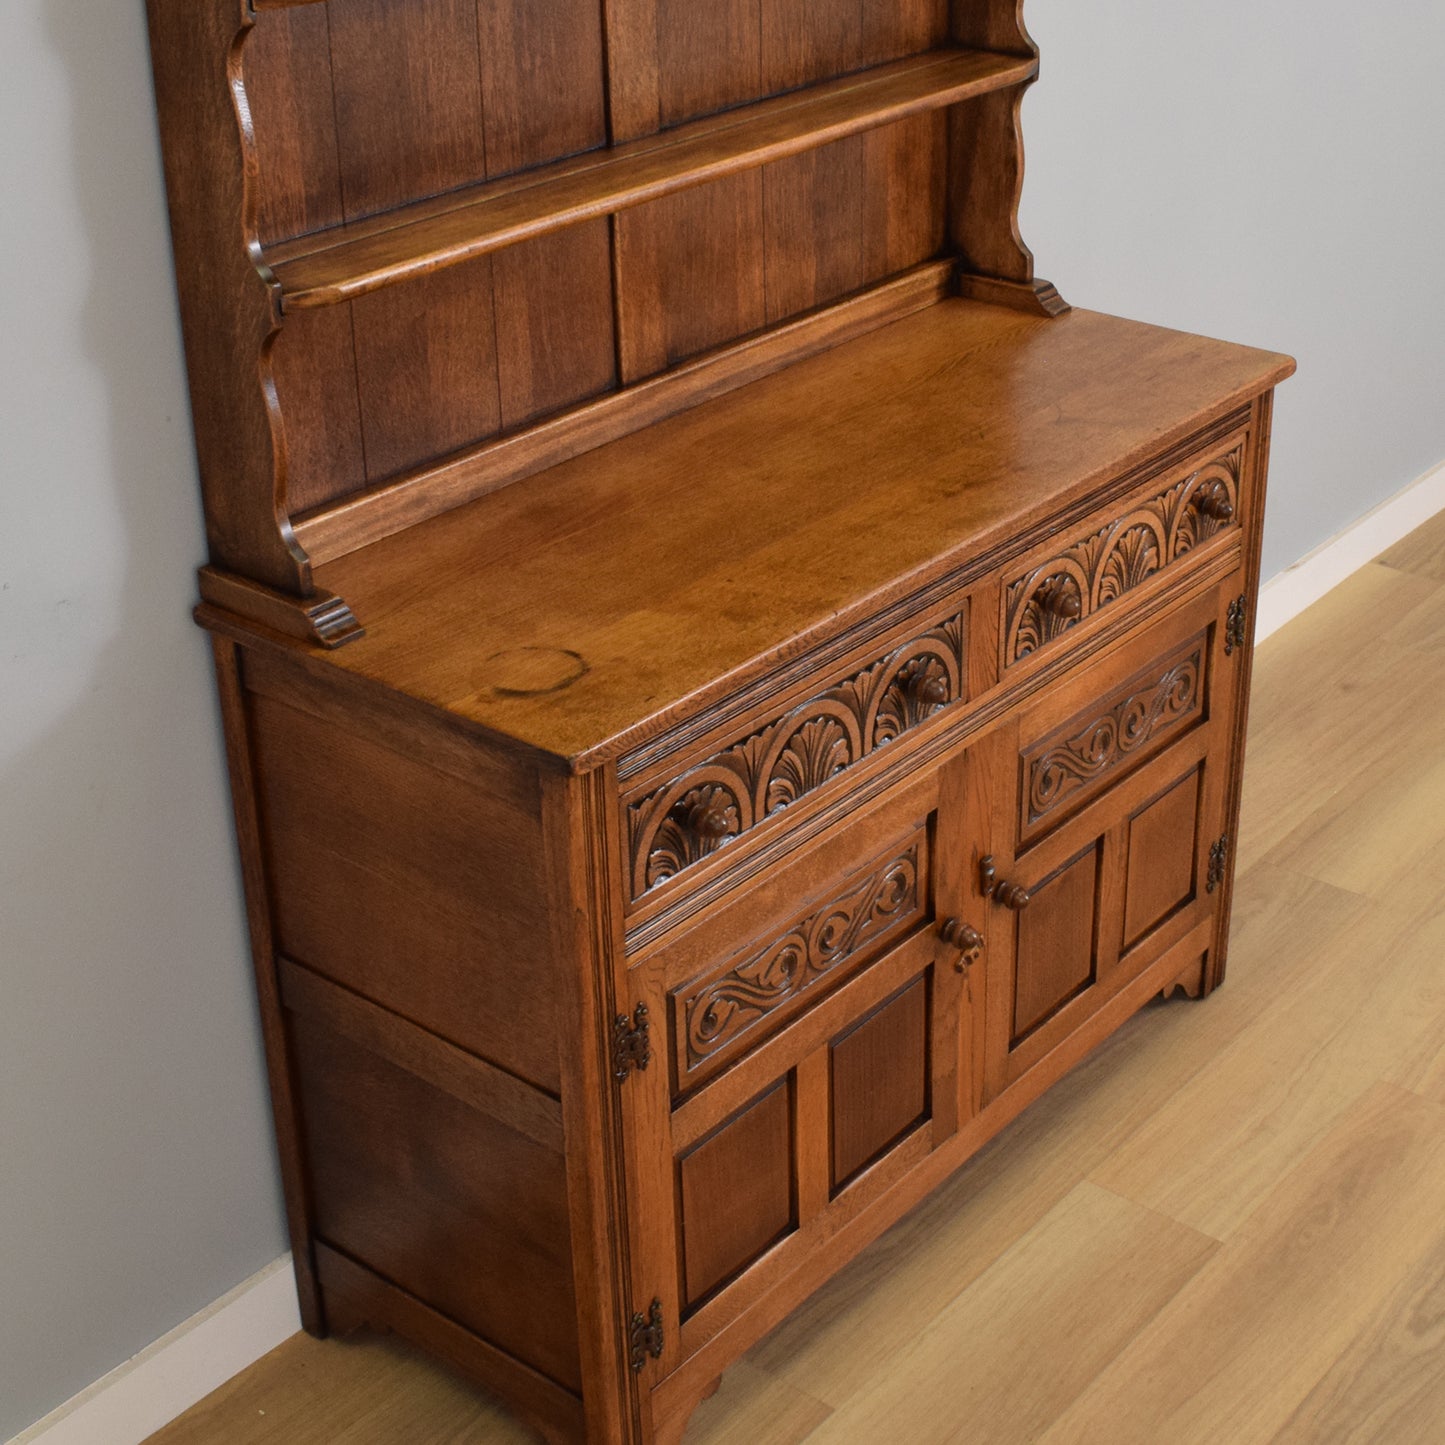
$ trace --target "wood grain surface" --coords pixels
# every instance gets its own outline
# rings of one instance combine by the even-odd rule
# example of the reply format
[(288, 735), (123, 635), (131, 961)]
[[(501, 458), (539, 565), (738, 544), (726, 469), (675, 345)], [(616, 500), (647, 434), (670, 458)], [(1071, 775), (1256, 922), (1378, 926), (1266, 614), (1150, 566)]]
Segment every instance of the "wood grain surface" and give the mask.
[[(688, 1444), (878, 1439), (906, 1420), (909, 1440), (1202, 1441), (1434, 1445), (1445, 1406), (1440, 1299), (1445, 1282), (1445, 1015), (1437, 962), (1445, 950), (1445, 845), (1435, 809), (1417, 805), (1445, 756), (1445, 655), (1437, 620), (1445, 606), (1445, 519), (1421, 531), (1271, 638), (1258, 657), (1234, 928), (1228, 984), (1202, 1004), (1158, 1003), (1125, 1027), (736, 1365), (691, 1421)], [(531, 1438), (475, 1388), (395, 1341), (321, 1342), (299, 1335), (153, 1437), (151, 1445), (247, 1445), (508, 1442)], [(1345, 746), (1355, 724), (1380, 746)]]
[[(707, 685), (735, 687), (739, 671), (863, 608), (876, 609), (905, 578), (918, 582), (978, 559), (990, 544), (1020, 533), (1073, 490), (1138, 464), (1292, 371), (1287, 358), (1085, 311), (1048, 321), (965, 300), (946, 301), (681, 415), (316, 569), (318, 582), (347, 599), (368, 636), (335, 652), (334, 663), (567, 759), (621, 749), (645, 723), (654, 731), (681, 702), (697, 707)], [(564, 694), (517, 695), (489, 660), (521, 648), (574, 654), (585, 666)]]

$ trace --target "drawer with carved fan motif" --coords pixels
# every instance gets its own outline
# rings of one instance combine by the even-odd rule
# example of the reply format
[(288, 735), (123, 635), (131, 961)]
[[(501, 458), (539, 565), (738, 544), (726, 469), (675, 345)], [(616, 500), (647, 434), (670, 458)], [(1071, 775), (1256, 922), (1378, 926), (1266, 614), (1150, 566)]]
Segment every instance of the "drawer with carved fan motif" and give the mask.
[(1000, 663), (1001, 673), (1055, 647), (1101, 613), (1116, 616), (1119, 604), (1138, 600), (1161, 583), (1155, 579), (1183, 580), (1226, 547), (1238, 546), (1249, 505), (1248, 432), (1241, 428), (1172, 464), (1167, 463), (1125, 496), (1073, 522), (1060, 522), (1048, 540), (1007, 570), (1001, 592)]
[(968, 600), (954, 595), (865, 635), (793, 661), (783, 675), (715, 708), (623, 759), (619, 769), (627, 907), (635, 924), (710, 884), (726, 888), (752, 871), (741, 860), (796, 829), (876, 773), (944, 717), (957, 716), (968, 692)]

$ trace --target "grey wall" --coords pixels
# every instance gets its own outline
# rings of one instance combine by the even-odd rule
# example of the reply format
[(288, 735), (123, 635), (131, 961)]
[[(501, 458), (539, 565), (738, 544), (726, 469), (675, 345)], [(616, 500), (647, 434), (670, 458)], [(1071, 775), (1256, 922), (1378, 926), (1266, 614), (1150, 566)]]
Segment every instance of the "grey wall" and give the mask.
[(0, 1441), (7, 1438), (284, 1251), (207, 650), (188, 613), (203, 552), (140, 0), (5, 0), (0, 15), (0, 547)]
[[(0, 1210), (0, 1440), (9, 1436), (280, 1253), (284, 1246), (206, 652), (187, 616), (201, 544), (140, 1), (5, 0), (0, 87), (0, 288)], [(1445, 456), (1445, 377), (1442, 373), (1445, 94), (1432, 73), (1445, 51), (1445, 9), (1435, 0), (1403, 0), (1388, 11), (1341, 0), (1030, 0), (1030, 22), (1045, 50), (1045, 78), (1026, 103), (1030, 171), (1023, 225), (1043, 271), (1074, 302), (1296, 352), (1302, 373), (1281, 392), (1266, 571), (1280, 568)]]
[(1021, 227), (1040, 269), (1072, 303), (1293, 353), (1301, 369), (1278, 393), (1264, 572), (1276, 573), (1445, 458), (1445, 90), (1438, 77), (1445, 50), (1445, 6), (1434, 0), (1369, 5), (1353, 0), (1026, 0), (1025, 13), (1043, 52), (1042, 76), (1024, 104), (1028, 170)]

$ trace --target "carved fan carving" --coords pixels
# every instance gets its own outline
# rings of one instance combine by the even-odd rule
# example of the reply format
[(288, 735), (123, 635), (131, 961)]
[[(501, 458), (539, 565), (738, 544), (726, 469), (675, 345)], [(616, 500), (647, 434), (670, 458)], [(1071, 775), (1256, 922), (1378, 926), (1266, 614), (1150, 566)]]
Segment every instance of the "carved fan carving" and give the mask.
[(1095, 607), (1103, 606), (1120, 598), (1160, 570), (1163, 562), (1161, 537), (1152, 525), (1145, 522), (1129, 526), (1114, 541), (1100, 571), (1096, 589)]
[(648, 887), (653, 886), (698, 861), (740, 833), (740, 810), (737, 797), (726, 788), (716, 784), (707, 784), (686, 793), (673, 807), (658, 828), (648, 863)]
[(630, 805), (628, 815), (632, 855), (632, 897), (640, 897), (778, 811), (791, 806), (875, 750), (897, 738), (961, 697), (965, 663), (965, 621), (961, 613), (900, 647)]
[(1005, 597), (1005, 666), (1027, 657), (1100, 608), (1118, 600), (1152, 576), (1224, 530), (1236, 525), (1243, 450), (1239, 446), (1097, 531), (1078, 540), (1007, 587)]
[(790, 738), (773, 767), (767, 786), (765, 812), (771, 813), (794, 802), (849, 766), (854, 760), (853, 751), (847, 731), (836, 717), (823, 716), (806, 722)]

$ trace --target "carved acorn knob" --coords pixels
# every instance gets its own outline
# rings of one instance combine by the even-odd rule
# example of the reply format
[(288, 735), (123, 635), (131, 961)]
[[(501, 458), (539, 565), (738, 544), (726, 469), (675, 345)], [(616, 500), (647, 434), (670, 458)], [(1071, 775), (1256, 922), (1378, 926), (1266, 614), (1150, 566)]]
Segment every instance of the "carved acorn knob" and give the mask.
[(955, 965), (958, 972), (963, 972), (978, 956), (985, 946), (986, 939), (970, 924), (954, 918), (947, 918), (939, 925), (938, 934), (945, 943), (958, 948), (961, 955)]
[(980, 859), (980, 890), (982, 895), (1014, 911), (1021, 911), (1029, 905), (1031, 897), (1028, 891), (1020, 885), (998, 878), (996, 872), (996, 867), (992, 854)]
[(910, 691), (918, 702), (928, 705), (937, 706), (947, 702), (949, 692), (947, 676), (939, 674), (919, 674), (910, 685)]
[(1202, 514), (1212, 519), (1222, 522), (1229, 522), (1235, 515), (1234, 505), (1229, 496), (1228, 489), (1223, 482), (1216, 479), (1199, 488), (1193, 499), (1193, 505)]
[(688, 811), (685, 818), (685, 827), (699, 837), (716, 841), (727, 836), (731, 833), (730, 810), (725, 798), (720, 794), (713, 795), (694, 804)]
[(1057, 579), (1049, 579), (1033, 593), (1033, 601), (1043, 610), (1062, 620), (1070, 621), (1078, 619), (1082, 612), (1082, 601), (1077, 591), (1066, 586)]

